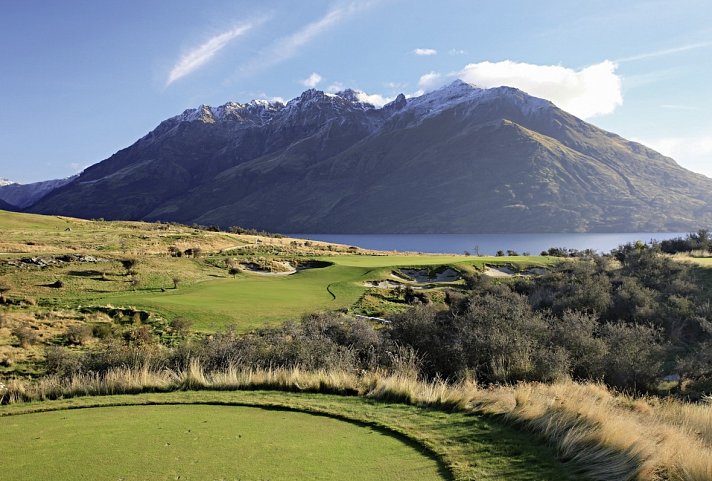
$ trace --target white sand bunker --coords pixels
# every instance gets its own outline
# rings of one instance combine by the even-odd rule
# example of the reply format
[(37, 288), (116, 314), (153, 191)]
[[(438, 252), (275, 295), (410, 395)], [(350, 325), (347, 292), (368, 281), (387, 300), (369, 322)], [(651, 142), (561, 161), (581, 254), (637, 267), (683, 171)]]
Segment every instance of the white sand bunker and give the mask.
[(413, 268), (404, 268), (399, 271), (406, 277), (414, 280), (419, 283), (442, 282), (453, 282), (462, 278), (461, 273), (454, 269), (448, 267), (442, 270), (417, 269)]
[(484, 275), (495, 278), (504, 278), (511, 277), (517, 274), (516, 272), (509, 268), (500, 266), (501, 267), (492, 267), (486, 266), (485, 268)]

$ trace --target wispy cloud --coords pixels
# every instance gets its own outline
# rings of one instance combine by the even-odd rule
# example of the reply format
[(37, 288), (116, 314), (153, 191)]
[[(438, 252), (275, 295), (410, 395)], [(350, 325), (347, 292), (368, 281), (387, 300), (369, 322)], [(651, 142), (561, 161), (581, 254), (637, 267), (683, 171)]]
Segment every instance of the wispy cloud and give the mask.
[(466, 54), (466, 51), (462, 49), (457, 49), (453, 48), (448, 51), (448, 55), (453, 56), (463, 55)]
[(383, 86), (390, 89), (403, 89), (407, 87), (408, 86), (408, 82), (394, 82), (390, 81), (392, 82), (384, 82)]
[(355, 15), (365, 11), (378, 3), (378, 0), (361, 0), (335, 6), (319, 19), (306, 25), (291, 35), (279, 39), (256, 59), (245, 68), (248, 72), (271, 66), (296, 56), (300, 50), (319, 36), (340, 23)]
[(332, 93), (336, 93), (342, 91), (346, 88), (344, 84), (340, 82), (334, 82), (326, 88), (326, 91)]
[(432, 56), (437, 54), (437, 50), (436, 49), (428, 48), (417, 48), (413, 50), (413, 53), (418, 56)]
[(701, 109), (700, 107), (678, 104), (664, 104), (659, 107), (670, 110), (695, 111), (700, 111)]
[(618, 59), (614, 62), (618, 63), (642, 60), (675, 54), (698, 49), (712, 47), (712, 41), (703, 42), (693, 43), (676, 47), (668, 48), (639, 54)]
[(235, 26), (230, 30), (214, 36), (209, 39), (205, 42), (183, 55), (171, 70), (166, 81), (166, 86), (168, 86), (177, 80), (193, 72), (208, 62), (221, 50), (225, 47), (233, 40), (245, 34), (265, 21), (266, 17), (252, 21), (241, 23)]
[(645, 139), (636, 138), (635, 141), (642, 143), (665, 155), (670, 156), (683, 166), (696, 172), (712, 177), (712, 140), (712, 135), (704, 134), (694, 135)]
[(305, 79), (301, 81), (302, 84), (310, 88), (314, 88), (315, 87), (321, 82), (322, 78), (322, 76), (315, 72), (314, 72)]

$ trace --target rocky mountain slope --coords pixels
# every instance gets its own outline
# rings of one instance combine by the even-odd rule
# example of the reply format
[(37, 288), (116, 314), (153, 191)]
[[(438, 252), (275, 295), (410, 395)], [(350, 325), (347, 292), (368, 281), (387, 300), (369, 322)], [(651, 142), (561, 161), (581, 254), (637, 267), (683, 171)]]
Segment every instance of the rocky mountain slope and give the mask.
[(439, 90), (408, 100), (402, 95), (380, 109), (362, 101), (352, 89), (334, 95), (311, 89), (285, 104), (262, 101), (192, 109), (165, 121), (133, 145), (84, 171), (76, 180), (51, 192), (30, 208), (34, 212), (114, 219), (172, 220), (187, 223), (235, 225), (282, 232), (373, 233), (583, 232), (682, 231), (712, 224), (712, 179), (693, 173), (652, 150), (591, 125), (557, 108), (551, 103), (512, 88), (479, 89), (459, 80)]

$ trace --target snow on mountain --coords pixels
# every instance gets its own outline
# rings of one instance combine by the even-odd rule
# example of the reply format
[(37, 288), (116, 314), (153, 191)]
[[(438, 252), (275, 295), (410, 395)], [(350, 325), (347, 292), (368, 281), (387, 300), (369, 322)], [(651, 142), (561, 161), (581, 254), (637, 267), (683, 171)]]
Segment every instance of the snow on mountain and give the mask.
[(360, 90), (347, 89), (333, 94), (314, 89), (310, 89), (286, 103), (263, 100), (253, 100), (245, 104), (230, 102), (218, 107), (203, 105), (193, 109), (189, 109), (167, 121), (173, 123), (198, 121), (211, 124), (216, 122), (231, 121), (254, 126), (262, 126), (275, 122), (293, 122), (295, 117), (304, 117), (307, 111), (322, 120), (341, 115), (347, 111), (351, 111), (376, 114), (370, 123), (382, 123), (392, 114), (405, 108), (412, 111), (418, 118), (419, 122), (455, 106), (467, 102), (475, 104), (504, 97), (510, 98), (526, 116), (552, 105), (549, 101), (532, 97), (517, 89), (508, 87), (500, 87), (485, 89), (469, 84), (461, 80), (456, 80), (441, 88), (416, 97), (406, 98), (401, 94), (393, 101), (379, 108), (366, 101), (369, 96)]
[(0, 187), (4, 186), (9, 185), (15, 184), (16, 183), (5, 178), (0, 178)]

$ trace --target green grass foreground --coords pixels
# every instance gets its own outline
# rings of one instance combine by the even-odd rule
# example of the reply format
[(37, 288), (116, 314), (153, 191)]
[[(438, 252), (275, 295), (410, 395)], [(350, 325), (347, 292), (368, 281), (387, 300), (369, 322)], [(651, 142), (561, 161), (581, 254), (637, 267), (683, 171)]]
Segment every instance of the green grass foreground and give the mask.
[(356, 481), (376, 479), (426, 481), (448, 479), (440, 473), (437, 462), (384, 431), (337, 420), (333, 418), (296, 412), (271, 410), (249, 407), (192, 404), (178, 405), (125, 406), (39, 413), (2, 419), (4, 438), (12, 442), (2, 442), (3, 456), (18, 467), (3, 466), (3, 480), (42, 479), (49, 472), (54, 480), (148, 479), (155, 480), (226, 479), (268, 479), (272, 481), (350, 479)]
[[(205, 391), (86, 397), (0, 407), (0, 469), (4, 480), (41, 479), (50, 471), (54, 480), (103, 479), (191, 479), (290, 480), (294, 479), (413, 480), (451, 479), (460, 480), (577, 480), (570, 466), (557, 462), (551, 449), (530, 436), (486, 417), (399, 404), (384, 403), (364, 398), (317, 394), (258, 391), (226, 392)], [(312, 416), (283, 410), (324, 415)]]

